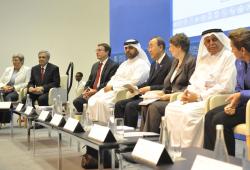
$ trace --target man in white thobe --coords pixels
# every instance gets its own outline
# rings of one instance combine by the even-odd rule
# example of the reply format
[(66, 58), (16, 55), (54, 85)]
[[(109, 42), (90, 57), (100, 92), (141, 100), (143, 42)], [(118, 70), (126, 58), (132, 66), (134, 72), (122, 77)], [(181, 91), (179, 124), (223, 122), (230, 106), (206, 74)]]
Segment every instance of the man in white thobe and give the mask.
[(199, 47), (196, 67), (194, 72), (190, 79), (190, 84), (186, 90), (182, 93), (181, 99), (171, 103), (165, 108), (165, 122), (167, 126), (172, 144), (178, 144), (181, 139), (181, 147), (189, 147), (191, 146), (202, 147), (203, 143), (203, 131), (205, 111), (205, 100), (210, 96), (215, 94), (224, 93), (233, 93), (236, 80), (236, 70), (234, 64), (235, 58), (231, 52), (230, 41), (228, 37), (223, 33), (221, 29), (211, 29), (203, 32)]
[(129, 84), (134, 86), (138, 86), (146, 81), (149, 75), (150, 65), (150, 61), (149, 63), (146, 53), (142, 49), (138, 41), (134, 40), (129, 40), (124, 43), (124, 47), (125, 53), (128, 59), (121, 64), (117, 70), (115, 74), (111, 79), (106, 86), (94, 95), (88, 100), (88, 107), (87, 111), (91, 119), (96, 121), (107, 122), (110, 116), (112, 109), (114, 106), (114, 101), (116, 96), (118, 92), (125, 89), (124, 85)]

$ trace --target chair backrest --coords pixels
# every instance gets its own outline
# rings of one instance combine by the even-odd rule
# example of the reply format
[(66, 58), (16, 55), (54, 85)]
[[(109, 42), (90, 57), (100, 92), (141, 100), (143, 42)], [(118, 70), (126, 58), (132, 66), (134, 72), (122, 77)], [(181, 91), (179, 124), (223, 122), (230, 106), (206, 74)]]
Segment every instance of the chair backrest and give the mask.
[(67, 89), (67, 75), (60, 75), (60, 84), (61, 88), (66, 89)]
[(206, 113), (211, 110), (219, 106), (226, 104), (225, 100), (227, 100), (225, 99), (231, 95), (232, 94), (215, 94), (217, 95), (213, 95), (209, 97), (206, 101), (205, 108), (205, 113)]

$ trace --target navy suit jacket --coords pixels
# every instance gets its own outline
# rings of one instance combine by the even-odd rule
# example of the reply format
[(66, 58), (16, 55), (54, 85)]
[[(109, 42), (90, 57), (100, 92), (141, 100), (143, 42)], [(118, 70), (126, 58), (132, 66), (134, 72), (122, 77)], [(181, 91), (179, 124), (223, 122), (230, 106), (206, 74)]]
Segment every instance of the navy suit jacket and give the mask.
[[(109, 58), (104, 66), (103, 70), (102, 71), (100, 82), (100, 84), (97, 90), (99, 90), (104, 87), (105, 87), (108, 82), (115, 73), (119, 65)], [(93, 64), (90, 75), (89, 76), (88, 80), (85, 85), (85, 90), (88, 87), (93, 88), (93, 87), (95, 80), (98, 68), (99, 62), (95, 62), (97, 63)]]
[(30, 87), (43, 86), (44, 90), (44, 93), (48, 93), (51, 88), (56, 87), (60, 87), (60, 80), (59, 67), (50, 63), (48, 63), (45, 70), (44, 76), (44, 80), (42, 82), (41, 77), (41, 66), (39, 65), (35, 65), (37, 66), (32, 67), (31, 71), (31, 75), (30, 80), (28, 84), (28, 88)]
[(141, 88), (146, 86), (150, 86), (150, 90), (160, 90), (164, 87), (163, 86), (164, 79), (169, 72), (171, 67), (172, 62), (168, 56), (167, 57), (167, 53), (163, 58), (160, 64), (160, 65), (159, 69), (156, 70), (155, 68), (156, 62), (152, 63), (150, 69), (149, 77), (145, 83), (141, 84), (138, 88)]
[[(243, 61), (237, 59), (235, 63), (237, 71), (237, 82), (235, 90), (236, 92), (240, 92), (241, 94), (239, 106), (241, 106), (247, 103), (247, 102), (250, 98), (250, 68), (250, 64), (248, 64)], [(248, 69), (246, 68), (249, 67)]]

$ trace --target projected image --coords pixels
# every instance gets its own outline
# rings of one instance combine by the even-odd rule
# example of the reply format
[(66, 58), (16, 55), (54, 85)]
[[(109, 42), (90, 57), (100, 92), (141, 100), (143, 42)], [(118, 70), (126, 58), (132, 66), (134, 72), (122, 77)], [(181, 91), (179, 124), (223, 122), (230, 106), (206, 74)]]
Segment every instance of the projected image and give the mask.
[(250, 17), (250, 0), (210, 0), (208, 1), (192, 0), (185, 1), (181, 0), (173, 0), (173, 34), (183, 32), (190, 36), (195, 36), (200, 35), (202, 31), (211, 28), (221, 28), (224, 30), (230, 30), (241, 27), (249, 27), (250, 25), (248, 21)]

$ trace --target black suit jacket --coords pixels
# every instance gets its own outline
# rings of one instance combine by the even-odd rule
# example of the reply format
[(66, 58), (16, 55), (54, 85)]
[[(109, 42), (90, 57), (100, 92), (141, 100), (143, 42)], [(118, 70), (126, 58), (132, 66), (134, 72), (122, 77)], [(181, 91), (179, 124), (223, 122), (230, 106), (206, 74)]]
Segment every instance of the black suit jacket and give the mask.
[(31, 87), (39, 86), (43, 86), (44, 89), (44, 93), (48, 93), (51, 88), (56, 87), (60, 87), (60, 77), (59, 70), (58, 66), (54, 65), (50, 63), (48, 63), (45, 70), (44, 76), (44, 80), (42, 82), (41, 77), (41, 66), (39, 65), (35, 65), (37, 66), (32, 67), (31, 71), (31, 75), (30, 80), (28, 84), (28, 88)]
[(176, 59), (174, 59), (174, 60), (169, 73), (166, 77), (164, 81), (164, 86), (163, 91), (166, 93), (170, 93), (180, 91), (184, 91), (189, 84), (189, 80), (194, 71), (196, 62), (196, 59), (189, 54), (186, 54), (181, 65), (178, 70), (176, 74), (172, 83), (170, 81), (171, 77), (175, 70), (178, 64), (178, 60)]
[(168, 56), (167, 57), (167, 53), (163, 58), (160, 64), (160, 68), (156, 70), (155, 68), (156, 62), (152, 63), (150, 69), (149, 77), (146, 82), (139, 86), (138, 88), (144, 87), (146, 86), (150, 86), (150, 90), (160, 90), (164, 87), (163, 86), (164, 79), (169, 72), (171, 67), (172, 62)]
[[(104, 66), (103, 70), (102, 71), (100, 82), (100, 84), (97, 90), (99, 90), (104, 87), (105, 87), (108, 82), (115, 73), (119, 65), (113, 61), (109, 58)], [(85, 90), (88, 87), (93, 88), (93, 87), (95, 80), (98, 68), (99, 62), (95, 62), (97, 63), (93, 64), (90, 75), (89, 76), (88, 80), (85, 85)]]

